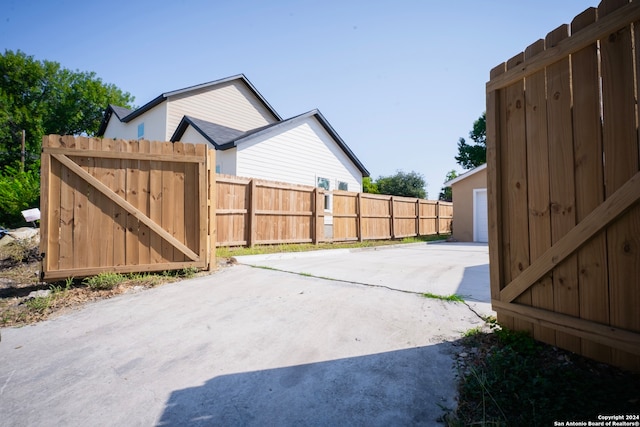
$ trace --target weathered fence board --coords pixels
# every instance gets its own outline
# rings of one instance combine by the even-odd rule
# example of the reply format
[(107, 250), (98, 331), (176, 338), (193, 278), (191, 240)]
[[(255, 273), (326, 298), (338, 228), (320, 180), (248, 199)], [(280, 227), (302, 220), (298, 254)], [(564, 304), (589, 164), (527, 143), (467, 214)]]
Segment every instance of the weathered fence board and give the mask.
[(578, 15), (571, 24), (559, 27), (518, 55), (491, 70), (487, 91), (487, 145), (491, 295), (499, 320), (507, 326), (532, 331), (535, 338), (625, 368), (640, 371), (640, 232), (640, 158), (637, 125), (639, 120), (636, 102), (639, 96), (640, 64), (640, 0), (603, 0), (597, 9), (591, 8)]

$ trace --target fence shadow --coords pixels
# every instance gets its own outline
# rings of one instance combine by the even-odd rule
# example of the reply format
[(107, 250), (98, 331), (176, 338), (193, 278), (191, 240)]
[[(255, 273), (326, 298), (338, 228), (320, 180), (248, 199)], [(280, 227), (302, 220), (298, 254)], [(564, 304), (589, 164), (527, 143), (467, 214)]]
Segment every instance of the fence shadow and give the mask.
[(452, 355), (455, 343), (447, 342), (428, 346), (294, 366), (217, 376), (210, 379), (201, 386), (172, 391), (158, 425), (163, 426), (179, 425), (196, 426), (214, 425), (271, 426), (326, 426), (347, 425), (364, 426), (441, 425), (437, 420), (449, 409), (455, 408), (455, 373)]
[(461, 296), (466, 300), (470, 300), (478, 302), (491, 303), (490, 282), (489, 264), (487, 264), (465, 267), (463, 276), (458, 286), (456, 293)]

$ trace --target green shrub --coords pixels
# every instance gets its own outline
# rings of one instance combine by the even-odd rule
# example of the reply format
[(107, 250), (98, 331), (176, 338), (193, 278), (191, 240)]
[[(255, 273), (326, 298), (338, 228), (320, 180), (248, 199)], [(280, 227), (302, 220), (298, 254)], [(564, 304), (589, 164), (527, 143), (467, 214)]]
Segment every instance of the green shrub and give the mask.
[(10, 166), (6, 166), (0, 174), (0, 224), (9, 227), (18, 225), (24, 222), (21, 212), (27, 209), (39, 206), (40, 192), (40, 178), (38, 169), (34, 166), (32, 169), (24, 170), (19, 166), (14, 167)]

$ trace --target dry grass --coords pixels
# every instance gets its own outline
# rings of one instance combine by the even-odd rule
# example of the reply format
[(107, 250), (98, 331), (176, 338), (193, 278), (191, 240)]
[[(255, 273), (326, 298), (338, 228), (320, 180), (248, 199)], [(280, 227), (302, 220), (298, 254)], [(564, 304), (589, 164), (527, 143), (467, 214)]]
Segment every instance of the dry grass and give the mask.
[[(0, 247), (0, 327), (20, 326), (38, 322), (80, 307), (87, 303), (130, 292), (136, 292), (164, 284), (174, 282), (194, 275), (194, 271), (166, 272), (162, 274), (134, 274), (124, 275), (112, 286), (92, 286), (88, 281), (72, 280), (50, 283), (44, 283), (39, 280), (40, 264), (38, 257), (38, 240), (35, 238), (5, 242)], [(35, 295), (39, 291), (50, 291), (46, 294)]]

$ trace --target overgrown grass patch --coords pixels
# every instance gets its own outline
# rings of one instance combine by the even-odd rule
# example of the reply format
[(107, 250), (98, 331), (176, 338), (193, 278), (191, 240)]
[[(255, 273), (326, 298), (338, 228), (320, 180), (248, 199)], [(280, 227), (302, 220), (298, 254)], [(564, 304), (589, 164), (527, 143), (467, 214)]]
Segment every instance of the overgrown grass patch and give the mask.
[(95, 290), (109, 290), (113, 289), (121, 283), (125, 281), (126, 277), (122, 274), (110, 272), (105, 272), (94, 276), (86, 278), (84, 282), (90, 289)]
[(574, 354), (533, 340), (527, 333), (510, 331), (493, 323), (491, 332), (476, 330), (462, 338), (465, 358), (458, 358), (460, 374), (458, 409), (446, 418), (448, 426), (551, 426), (556, 422), (576, 421), (581, 422), (598, 421), (598, 415), (625, 414), (640, 414), (640, 376)]

